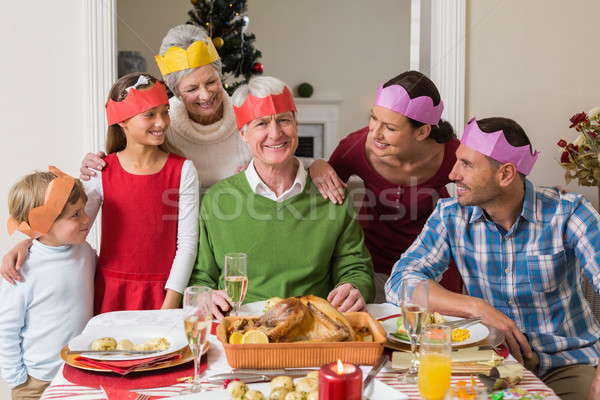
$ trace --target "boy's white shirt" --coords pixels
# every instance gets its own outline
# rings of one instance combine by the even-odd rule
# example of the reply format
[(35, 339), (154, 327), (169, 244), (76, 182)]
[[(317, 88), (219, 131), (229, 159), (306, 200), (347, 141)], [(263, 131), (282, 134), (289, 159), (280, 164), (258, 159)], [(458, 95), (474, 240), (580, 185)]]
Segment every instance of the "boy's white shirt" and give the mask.
[(22, 266), (21, 273), (23, 280), (14, 286), (3, 280), (0, 292), (0, 366), (3, 378), (11, 389), (25, 382), (28, 375), (43, 381), (52, 381), (62, 363), (59, 355), (60, 349), (74, 337), (79, 335), (93, 314), (93, 294), (95, 270), (97, 258), (95, 252), (87, 242), (80, 244), (51, 247), (34, 240), (27, 257)]
[[(171, 268), (169, 277), (165, 285), (165, 289), (170, 289), (182, 294), (188, 284), (196, 258), (198, 246), (197, 238), (198, 234), (199, 200), (199, 186), (197, 172), (191, 160), (185, 160), (182, 167), (179, 192), (177, 241), (177, 251)], [(90, 217), (90, 228), (94, 222), (102, 205), (103, 200), (102, 171), (95, 171), (96, 175), (89, 180), (82, 182), (88, 199), (85, 209), (86, 214)]]

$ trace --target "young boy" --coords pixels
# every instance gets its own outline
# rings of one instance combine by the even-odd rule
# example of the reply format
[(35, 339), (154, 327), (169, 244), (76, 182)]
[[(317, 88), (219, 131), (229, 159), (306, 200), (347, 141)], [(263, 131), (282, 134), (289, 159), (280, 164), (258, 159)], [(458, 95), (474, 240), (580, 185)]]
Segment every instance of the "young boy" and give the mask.
[(9, 214), (8, 229), (10, 235), (17, 229), (34, 239), (28, 257), (22, 265), (22, 281), (12, 285), (3, 280), (0, 292), (0, 366), (3, 378), (12, 390), (12, 399), (36, 398), (40, 396), (56, 374), (62, 362), (59, 356), (62, 347), (80, 333), (93, 314), (93, 283), (96, 261), (96, 253), (86, 241), (89, 219), (84, 210), (87, 198), (80, 182), (51, 166), (49, 172), (38, 172), (27, 176), (13, 186), (9, 194)]

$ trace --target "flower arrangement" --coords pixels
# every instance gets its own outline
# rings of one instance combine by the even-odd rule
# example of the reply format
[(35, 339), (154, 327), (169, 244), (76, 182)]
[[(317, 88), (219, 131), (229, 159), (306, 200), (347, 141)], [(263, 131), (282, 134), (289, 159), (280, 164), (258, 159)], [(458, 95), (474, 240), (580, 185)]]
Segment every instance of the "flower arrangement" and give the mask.
[(596, 107), (587, 113), (583, 112), (576, 114), (570, 118), (571, 125), (568, 128), (574, 128), (579, 134), (573, 142), (567, 142), (563, 137), (557, 144), (560, 148), (561, 153), (559, 163), (566, 170), (565, 175), (566, 184), (569, 184), (572, 180), (577, 179), (580, 186), (600, 186), (600, 107)]

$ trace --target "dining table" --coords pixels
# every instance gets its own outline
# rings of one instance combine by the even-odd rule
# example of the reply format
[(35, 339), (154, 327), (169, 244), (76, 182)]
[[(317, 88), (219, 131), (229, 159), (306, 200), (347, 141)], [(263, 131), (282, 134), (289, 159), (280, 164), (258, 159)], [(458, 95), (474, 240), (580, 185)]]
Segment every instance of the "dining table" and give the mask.
[[(113, 372), (97, 372), (77, 369), (68, 364), (63, 364), (55, 377), (42, 395), (41, 400), (67, 399), (80, 400), (104, 400), (149, 398), (154, 399), (168, 397), (179, 396), (193, 376), (193, 362), (189, 362), (173, 367), (120, 375)], [(117, 327), (160, 326), (175, 330), (183, 330), (183, 309), (159, 310), (121, 311), (99, 314), (90, 319), (81, 335), (99, 335), (107, 329)], [(205, 380), (212, 375), (236, 371), (228, 365), (224, 348), (215, 334), (217, 322), (213, 322), (213, 328), (208, 338), (209, 348), (203, 359), (204, 370), (200, 376), (208, 392), (200, 393), (194, 398), (203, 399), (213, 390), (212, 398), (229, 399), (221, 384), (212, 384)], [(374, 380), (399, 393), (393, 397), (400, 399), (421, 399), (417, 384), (404, 384), (398, 380), (399, 372), (393, 369), (390, 360), (377, 374)], [(560, 398), (532, 372), (524, 369), (522, 381), (516, 386), (519, 390), (551, 400)], [(401, 312), (399, 307), (387, 304), (369, 304), (367, 308), (372, 317), (381, 321), (398, 316)], [(242, 305), (239, 315), (261, 315), (264, 311), (264, 301)], [(451, 386), (455, 386), (459, 381), (475, 382), (477, 386), (485, 387), (476, 375), (453, 374), (451, 378)], [(365, 378), (370, 371), (372, 366), (361, 366)], [(392, 349), (386, 348), (384, 353), (391, 355)]]

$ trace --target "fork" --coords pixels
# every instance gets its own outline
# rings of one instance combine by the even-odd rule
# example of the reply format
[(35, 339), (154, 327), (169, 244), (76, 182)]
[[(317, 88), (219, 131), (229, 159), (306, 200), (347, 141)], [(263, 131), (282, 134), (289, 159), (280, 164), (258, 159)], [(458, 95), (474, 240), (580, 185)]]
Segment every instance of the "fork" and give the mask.
[(460, 327), (465, 328), (473, 325), (479, 323), (482, 319), (482, 317), (473, 317), (475, 318), (462, 319), (443, 323), (443, 325), (450, 327), (452, 329)]
[(150, 400), (151, 396), (150, 394), (146, 392), (141, 392), (143, 393), (138, 393), (138, 396), (134, 399), (137, 400)]

